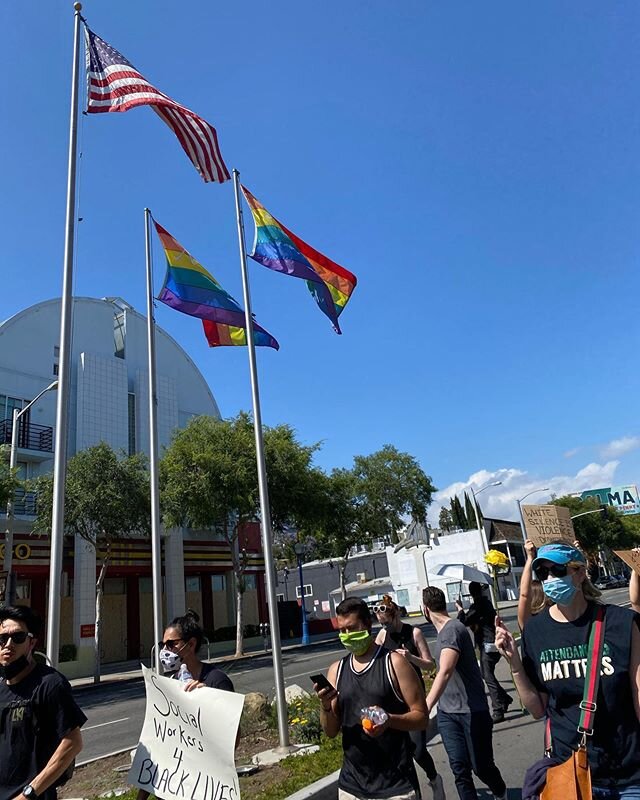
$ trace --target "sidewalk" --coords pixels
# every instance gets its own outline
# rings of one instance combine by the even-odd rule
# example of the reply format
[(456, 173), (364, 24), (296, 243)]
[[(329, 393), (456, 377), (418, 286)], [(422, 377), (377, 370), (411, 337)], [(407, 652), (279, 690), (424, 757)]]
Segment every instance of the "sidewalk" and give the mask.
[[(69, 681), (75, 692), (93, 688), (106, 687), (125, 682), (140, 680), (142, 676), (140, 665), (150, 666), (150, 658), (145, 658), (123, 662), (119, 662), (102, 665), (100, 683), (95, 684), (92, 676), (76, 678)], [(204, 661), (215, 662), (229, 662), (238, 663), (271, 655), (271, 649), (265, 650), (263, 640), (250, 639), (245, 642), (246, 650), (244, 655), (236, 658), (234, 654), (235, 650), (235, 642), (228, 642), (216, 643), (221, 646), (210, 654), (210, 658), (203, 658)], [(309, 645), (302, 645), (300, 638), (289, 640), (293, 643), (281, 645), (282, 652), (287, 652), (325, 643), (334, 643), (338, 640), (335, 631), (311, 636)]]

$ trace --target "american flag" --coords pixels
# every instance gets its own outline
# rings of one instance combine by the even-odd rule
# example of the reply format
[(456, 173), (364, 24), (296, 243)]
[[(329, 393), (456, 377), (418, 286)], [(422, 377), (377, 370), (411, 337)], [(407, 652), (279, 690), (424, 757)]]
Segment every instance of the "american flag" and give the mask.
[(205, 182), (225, 182), (230, 176), (219, 149), (216, 130), (204, 120), (186, 107), (176, 102), (149, 83), (126, 58), (85, 26), (88, 93), (87, 111), (91, 113), (110, 112), (123, 112), (140, 105), (149, 105), (172, 130), (189, 158)]

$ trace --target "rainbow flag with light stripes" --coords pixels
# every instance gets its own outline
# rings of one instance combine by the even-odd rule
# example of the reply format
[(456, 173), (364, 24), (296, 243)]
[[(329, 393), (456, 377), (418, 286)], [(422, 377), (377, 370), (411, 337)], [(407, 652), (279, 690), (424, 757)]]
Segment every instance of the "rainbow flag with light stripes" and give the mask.
[(252, 212), (256, 228), (253, 251), (250, 257), (268, 268), (306, 280), (309, 290), (320, 308), (330, 319), (336, 332), (341, 334), (338, 319), (350, 298), (357, 283), (356, 276), (317, 251), (290, 231), (270, 214), (246, 187), (242, 186), (242, 190)]
[[(245, 313), (234, 299), (228, 294), (205, 268), (198, 262), (160, 225), (154, 220), (154, 224), (166, 255), (167, 263), (167, 270), (164, 283), (157, 299), (180, 312), (202, 319), (205, 335), (210, 346), (241, 346), (247, 344)], [(255, 345), (271, 347), (277, 350), (279, 345), (276, 339), (254, 321), (253, 325)]]

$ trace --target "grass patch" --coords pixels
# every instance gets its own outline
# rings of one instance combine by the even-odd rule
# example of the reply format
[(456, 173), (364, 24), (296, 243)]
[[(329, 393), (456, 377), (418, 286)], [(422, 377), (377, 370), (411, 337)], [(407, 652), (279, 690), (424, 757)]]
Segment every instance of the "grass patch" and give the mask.
[(244, 788), (250, 779), (240, 779), (241, 793), (246, 797), (250, 797), (254, 800), (282, 800), (295, 792), (341, 768), (343, 755), (340, 735), (333, 739), (329, 739), (323, 736), (320, 742), (320, 750), (310, 754), (290, 757), (282, 761), (279, 766), (286, 772), (286, 777), (251, 794), (245, 794)]

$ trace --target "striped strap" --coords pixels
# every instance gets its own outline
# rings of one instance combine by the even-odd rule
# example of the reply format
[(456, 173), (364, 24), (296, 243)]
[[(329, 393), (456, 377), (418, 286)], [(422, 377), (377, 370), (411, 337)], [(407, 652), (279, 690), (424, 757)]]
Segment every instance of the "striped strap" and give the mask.
[(587, 666), (583, 698), (580, 705), (581, 713), (578, 728), (578, 732), (589, 736), (593, 734), (597, 705), (596, 701), (600, 679), (602, 657), (604, 646), (605, 616), (605, 605), (597, 605), (593, 622), (591, 627), (588, 650)]

